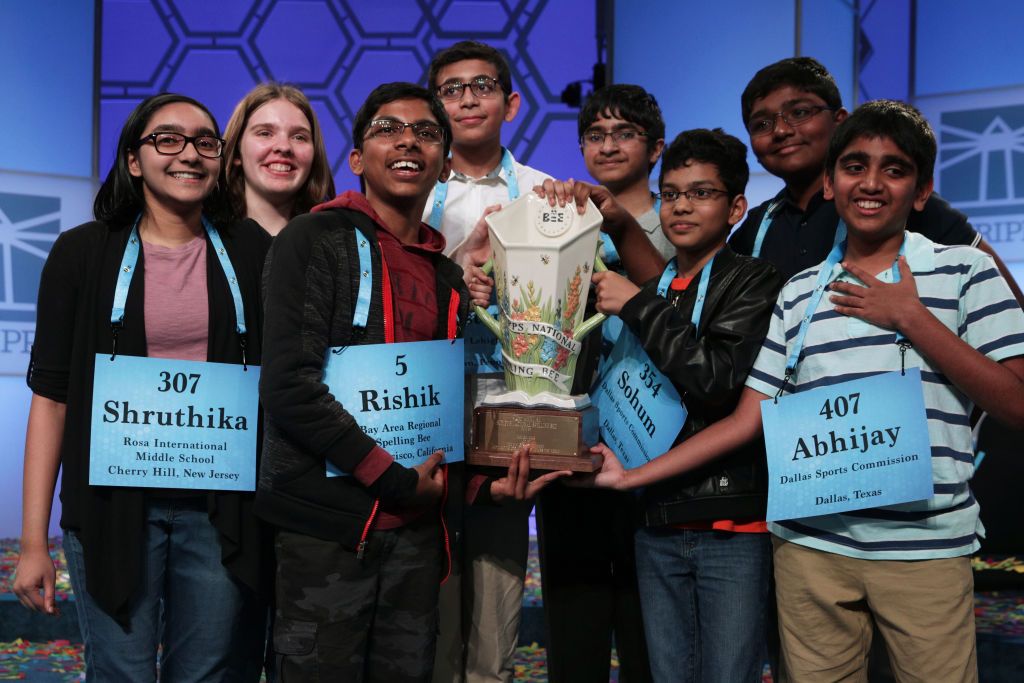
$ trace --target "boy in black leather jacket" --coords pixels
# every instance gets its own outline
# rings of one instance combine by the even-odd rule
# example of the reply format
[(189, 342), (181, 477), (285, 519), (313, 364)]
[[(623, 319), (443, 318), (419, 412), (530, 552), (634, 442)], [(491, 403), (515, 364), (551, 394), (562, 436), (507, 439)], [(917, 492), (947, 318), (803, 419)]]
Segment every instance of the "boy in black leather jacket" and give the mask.
[[(718, 129), (685, 131), (666, 150), (659, 179), (662, 229), (677, 251), (667, 274), (639, 288), (615, 273), (595, 273), (598, 311), (619, 315), (654, 364), (677, 389), (687, 412), (676, 443), (732, 412), (763, 339), (781, 282), (774, 268), (763, 261), (737, 255), (725, 244), (730, 230), (747, 210), (743, 193), (749, 174), (744, 143)], [(677, 680), (680, 671), (689, 671), (687, 681), (751, 681), (760, 679), (764, 610), (770, 564), (770, 547), (764, 520), (767, 485), (763, 448), (760, 444), (742, 449), (699, 470), (649, 486), (642, 494), (643, 525), (636, 535), (637, 565), (645, 630), (654, 680)], [(607, 221), (619, 214), (602, 195), (600, 203)], [(606, 468), (615, 464), (606, 445), (595, 448), (606, 453)]]

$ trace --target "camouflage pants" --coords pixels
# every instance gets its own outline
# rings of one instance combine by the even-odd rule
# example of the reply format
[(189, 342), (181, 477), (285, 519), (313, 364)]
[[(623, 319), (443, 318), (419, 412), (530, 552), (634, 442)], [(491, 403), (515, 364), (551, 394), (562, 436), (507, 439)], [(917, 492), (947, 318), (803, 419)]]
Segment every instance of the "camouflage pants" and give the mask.
[(440, 526), (434, 514), (429, 513), (400, 529), (371, 532), (364, 557), (357, 560), (354, 552), (338, 543), (285, 531), (277, 531), (275, 545), (277, 555), (276, 616), (273, 638), (279, 683), (343, 682), (348, 683), (397, 683), (430, 681), (437, 629), (437, 600), (443, 562)]

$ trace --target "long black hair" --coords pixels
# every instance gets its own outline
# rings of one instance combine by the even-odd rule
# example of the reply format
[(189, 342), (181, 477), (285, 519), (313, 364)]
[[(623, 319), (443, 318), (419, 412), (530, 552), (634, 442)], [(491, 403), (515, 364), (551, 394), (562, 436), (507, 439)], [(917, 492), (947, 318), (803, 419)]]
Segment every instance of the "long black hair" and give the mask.
[[(204, 105), (192, 98), (180, 94), (162, 93), (144, 99), (129, 115), (121, 131), (117, 146), (115, 162), (98, 192), (94, 202), (94, 214), (97, 220), (103, 221), (114, 227), (130, 225), (146, 206), (142, 186), (142, 179), (131, 174), (128, 165), (128, 153), (135, 149), (151, 118), (160, 108), (173, 103), (185, 103), (196, 107), (206, 114), (212, 122), (215, 134), (219, 137), (220, 131), (215, 118)], [(215, 189), (204, 199), (203, 214), (215, 223), (223, 224), (229, 219), (230, 213), (225, 189), (224, 165), (222, 161)]]

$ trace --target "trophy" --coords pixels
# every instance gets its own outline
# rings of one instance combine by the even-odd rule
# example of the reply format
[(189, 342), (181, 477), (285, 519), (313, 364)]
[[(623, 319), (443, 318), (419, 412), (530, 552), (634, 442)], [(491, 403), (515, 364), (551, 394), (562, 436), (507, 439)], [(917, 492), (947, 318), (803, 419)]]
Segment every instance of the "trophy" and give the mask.
[(492, 257), (483, 270), (493, 273), (499, 311), (497, 320), (481, 307), (474, 308), (479, 319), (499, 339), (507, 393), (487, 397), (474, 411), (473, 445), (466, 459), (470, 464), (507, 467), (516, 449), (524, 443), (531, 443), (531, 468), (554, 470), (593, 471), (601, 466), (601, 457), (588, 451), (600, 439), (597, 411), (586, 394), (569, 395), (583, 338), (601, 325), (606, 316), (597, 313), (584, 321), (584, 312), (592, 271), (605, 269), (597, 255), (602, 215), (590, 199), (582, 216), (574, 204), (554, 208), (531, 191), (487, 217)]

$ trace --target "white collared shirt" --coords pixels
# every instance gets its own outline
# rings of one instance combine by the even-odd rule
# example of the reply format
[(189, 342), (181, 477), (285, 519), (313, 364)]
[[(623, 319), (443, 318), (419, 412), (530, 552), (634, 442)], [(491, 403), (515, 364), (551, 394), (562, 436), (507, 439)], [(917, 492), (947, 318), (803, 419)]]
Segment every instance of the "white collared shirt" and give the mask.
[[(500, 162), (497, 167), (481, 178), (473, 178), (453, 170), (448, 180), (448, 190), (440, 230), (446, 241), (444, 253), (448, 256), (465, 241), (487, 207), (496, 204), (506, 205), (510, 202), (507, 179)], [(517, 162), (513, 156), (513, 165), (521, 195), (531, 191), (534, 186), (542, 184), (550, 176)], [(429, 222), (434, 200), (433, 190), (424, 210), (423, 221)]]

